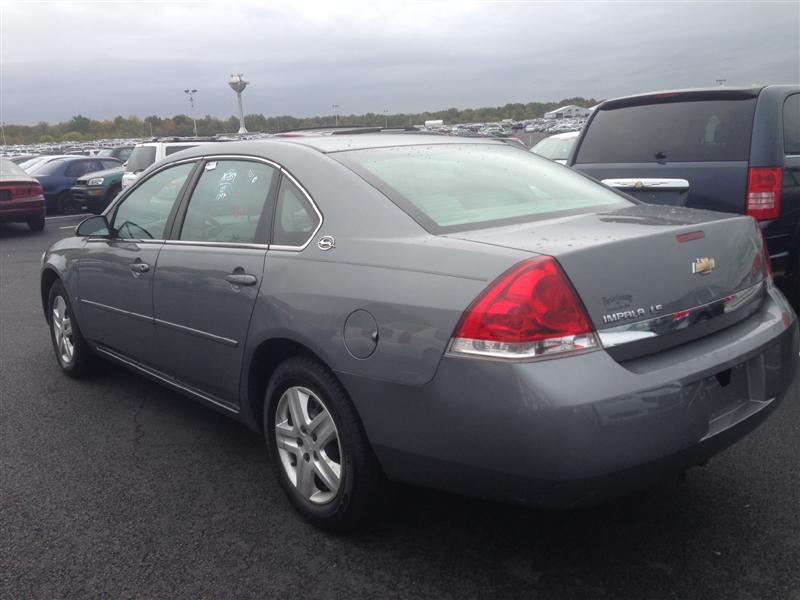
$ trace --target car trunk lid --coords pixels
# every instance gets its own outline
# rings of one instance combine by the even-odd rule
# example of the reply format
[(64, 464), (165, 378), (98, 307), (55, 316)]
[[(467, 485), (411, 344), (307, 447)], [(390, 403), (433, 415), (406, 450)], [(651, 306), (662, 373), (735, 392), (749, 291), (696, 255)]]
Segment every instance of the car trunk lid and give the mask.
[(456, 238), (550, 255), (558, 260), (581, 298), (594, 325), (607, 347), (619, 347), (615, 352), (620, 360), (658, 351), (713, 332), (744, 318), (753, 312), (762, 297), (766, 268), (762, 255), (760, 234), (753, 220), (747, 217), (729, 217), (711, 212), (653, 206), (643, 204), (613, 211), (572, 216), (504, 227), (449, 234)]

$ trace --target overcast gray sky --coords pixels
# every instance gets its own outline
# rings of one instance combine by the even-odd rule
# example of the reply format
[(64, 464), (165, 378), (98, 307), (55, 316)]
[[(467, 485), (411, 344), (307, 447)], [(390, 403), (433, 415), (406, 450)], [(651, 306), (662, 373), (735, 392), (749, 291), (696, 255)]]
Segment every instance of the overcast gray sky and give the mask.
[(170, 116), (190, 112), (183, 88), (198, 88), (195, 114), (234, 115), (235, 96), (225, 83), (232, 72), (241, 71), (251, 83), (244, 95), (245, 112), (297, 116), (329, 114), (333, 103), (340, 105), (339, 113), (402, 112), (500, 105), (509, 102), (546, 101), (575, 96), (603, 98), (657, 89), (713, 85), (715, 79), (726, 78), (729, 84), (800, 82), (800, 0), (781, 2), (386, 2), (350, 3), (342, 0), (290, 2), (218, 0), (211, 2), (47, 2), (0, 0), (0, 119), (10, 124), (65, 120), (78, 113), (98, 119), (130, 114)]

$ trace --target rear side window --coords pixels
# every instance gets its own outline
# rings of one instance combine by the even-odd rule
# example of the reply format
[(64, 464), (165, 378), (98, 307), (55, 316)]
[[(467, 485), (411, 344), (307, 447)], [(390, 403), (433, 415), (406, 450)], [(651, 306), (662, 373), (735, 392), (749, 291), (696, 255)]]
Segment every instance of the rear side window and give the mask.
[(137, 173), (146, 169), (155, 162), (156, 156), (156, 148), (153, 146), (140, 146), (135, 147), (128, 160), (126, 167), (126, 172)]
[(284, 177), (278, 194), (276, 210), (276, 216), (273, 234), (273, 244), (281, 246), (302, 247), (308, 242), (320, 223), (321, 219), (301, 190), (288, 178)]
[(217, 161), (207, 163), (191, 197), (180, 236), (181, 240), (233, 243), (257, 243), (257, 230), (275, 173), (274, 169), (262, 163), (246, 161)]
[(181, 151), (184, 150), (195, 147), (195, 145), (181, 145), (179, 146), (169, 146), (165, 147), (165, 157)]
[(64, 168), (65, 161), (61, 160), (51, 160), (47, 161), (44, 161), (27, 170), (29, 174), (36, 176), (45, 176), (58, 174)]
[(437, 144), (428, 146), (408, 146), (351, 151), (331, 154), (381, 191), (426, 229), (434, 234), (491, 226), (531, 221), (577, 211), (588, 212), (628, 204), (626, 199), (576, 172), (529, 152), (523, 152), (503, 144)]
[(630, 106), (609, 110), (599, 110), (587, 128), (576, 158), (576, 163), (633, 163), (668, 162), (748, 161), (752, 126), (756, 99), (741, 100), (710, 100), (664, 103)]
[(786, 155), (800, 155), (800, 94), (795, 94), (788, 97), (784, 103), (783, 116), (784, 149)]

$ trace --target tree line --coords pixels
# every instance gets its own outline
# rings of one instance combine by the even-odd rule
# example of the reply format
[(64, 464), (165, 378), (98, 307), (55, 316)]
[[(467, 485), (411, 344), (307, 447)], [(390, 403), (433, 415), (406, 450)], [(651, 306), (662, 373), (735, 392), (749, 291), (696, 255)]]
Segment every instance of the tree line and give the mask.
[[(332, 125), (338, 119), (339, 125), (355, 125), (401, 127), (423, 124), (427, 120), (443, 120), (446, 124), (500, 121), (505, 118), (518, 121), (540, 117), (545, 113), (561, 106), (572, 104), (587, 107), (597, 104), (598, 100), (576, 97), (554, 102), (509, 103), (504, 106), (460, 109), (454, 108), (431, 112), (387, 114), (371, 112), (359, 115), (324, 115), (308, 117), (280, 116), (267, 117), (262, 114), (250, 114), (245, 116), (245, 127), (252, 132), (274, 133), (290, 129), (327, 126)], [(169, 118), (153, 115), (143, 118), (133, 115), (126, 117), (119, 116), (110, 120), (95, 120), (82, 115), (76, 115), (67, 121), (59, 123), (40, 122), (35, 125), (4, 124), (5, 143), (9, 145), (125, 138), (143, 138), (157, 136), (193, 136), (193, 122), (190, 116), (180, 114)], [(196, 120), (198, 134), (202, 136), (237, 132), (239, 127), (238, 117), (233, 116), (223, 119), (207, 115)]]

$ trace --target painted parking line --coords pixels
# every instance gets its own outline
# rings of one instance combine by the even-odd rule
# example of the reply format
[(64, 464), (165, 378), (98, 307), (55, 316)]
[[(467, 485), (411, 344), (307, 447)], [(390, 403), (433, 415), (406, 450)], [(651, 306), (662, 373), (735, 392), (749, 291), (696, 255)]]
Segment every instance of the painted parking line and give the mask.
[(67, 226), (63, 226), (59, 227), (60, 230), (71, 229), (75, 229), (75, 225), (69, 225)]
[(74, 215), (49, 216), (45, 218), (47, 219), (45, 220), (67, 219), (76, 218), (83, 218), (86, 216), (82, 214), (76, 214)]

